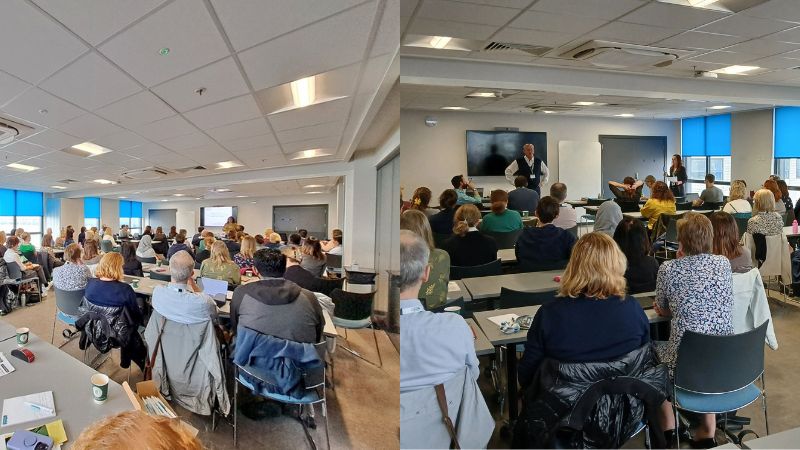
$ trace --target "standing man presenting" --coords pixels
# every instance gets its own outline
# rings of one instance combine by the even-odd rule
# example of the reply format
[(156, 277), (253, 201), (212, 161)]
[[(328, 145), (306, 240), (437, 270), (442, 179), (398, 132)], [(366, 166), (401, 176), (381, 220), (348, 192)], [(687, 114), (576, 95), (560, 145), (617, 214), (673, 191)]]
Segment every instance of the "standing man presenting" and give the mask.
[(547, 183), (549, 174), (547, 166), (541, 159), (534, 156), (534, 146), (530, 143), (523, 145), (523, 155), (511, 162), (505, 170), (505, 177), (513, 186), (515, 176), (521, 175), (526, 177), (528, 181), (527, 187), (534, 190), (541, 196), (540, 186)]

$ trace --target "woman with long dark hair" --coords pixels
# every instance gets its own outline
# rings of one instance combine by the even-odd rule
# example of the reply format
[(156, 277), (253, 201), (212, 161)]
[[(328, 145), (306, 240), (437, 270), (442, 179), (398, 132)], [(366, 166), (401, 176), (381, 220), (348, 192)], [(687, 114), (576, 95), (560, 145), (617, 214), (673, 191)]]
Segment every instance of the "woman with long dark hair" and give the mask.
[(670, 189), (675, 197), (684, 197), (685, 193), (685, 183), (687, 182), (688, 178), (686, 170), (682, 163), (681, 155), (677, 154), (674, 154), (671, 160), (671, 164), (668, 176), (677, 178), (677, 181), (670, 181)]

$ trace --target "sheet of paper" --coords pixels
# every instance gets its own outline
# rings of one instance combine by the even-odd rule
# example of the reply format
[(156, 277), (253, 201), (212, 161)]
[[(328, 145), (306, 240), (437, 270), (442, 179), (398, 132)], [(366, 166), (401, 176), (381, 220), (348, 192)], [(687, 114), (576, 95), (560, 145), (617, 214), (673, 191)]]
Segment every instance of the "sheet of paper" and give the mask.
[(448, 292), (455, 292), (460, 290), (460, 288), (456, 282), (452, 281), (451, 280), (448, 284)]
[[(55, 417), (55, 408), (52, 390), (44, 392), (31, 394), (3, 400), (2, 420), (0, 426), (11, 426), (28, 422)], [(25, 402), (35, 403), (51, 409), (53, 413), (41, 409), (37, 409), (26, 404)]]
[(8, 359), (6, 357), (4, 353), (0, 352), (0, 376), (6, 375), (14, 371), (15, 369)]
[(511, 313), (512, 314), (507, 314), (490, 317), (488, 319), (499, 326), (500, 326), (502, 322), (510, 322), (514, 320), (518, 317), (518, 315)]

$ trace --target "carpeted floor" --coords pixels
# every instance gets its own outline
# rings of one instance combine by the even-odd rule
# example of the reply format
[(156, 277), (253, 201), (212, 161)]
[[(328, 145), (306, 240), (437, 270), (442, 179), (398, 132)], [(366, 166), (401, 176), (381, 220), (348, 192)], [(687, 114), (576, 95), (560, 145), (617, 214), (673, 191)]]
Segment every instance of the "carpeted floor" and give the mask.
[[(340, 349), (335, 352), (335, 390), (327, 389), (331, 448), (352, 449), (399, 448), (399, 353), (386, 333), (378, 332), (378, 342), (384, 366), (379, 368)], [(239, 448), (246, 449), (275, 448), (310, 448), (300, 423), (286, 415), (253, 421), (240, 413), (238, 417), (239, 429)], [(50, 339), (54, 321), (55, 295), (52, 289), (43, 303), (18, 309), (2, 318), (17, 327), (25, 326), (43, 339)], [(176, 408), (181, 416), (200, 430), (199, 436), (208, 450), (233, 449), (232, 416), (219, 422), (215, 431), (211, 431), (211, 417), (204, 417)], [(350, 331), (348, 333), (349, 346), (371, 361), (378, 362), (371, 330)], [(119, 368), (119, 352), (114, 350), (98, 370), (120, 383), (128, 379), (129, 371)], [(321, 410), (318, 406), (316, 412), (317, 429), (310, 431), (319, 448), (326, 448), (324, 421)], [(83, 354), (75, 338), (61, 349), (82, 362)], [(142, 380), (142, 374), (134, 364), (130, 374), (131, 385)], [(60, 334), (64, 324), (56, 324), (56, 346), (64, 341)], [(240, 387), (240, 404), (249, 400)], [(341, 337), (339, 343), (347, 345)], [(231, 380), (229, 394), (233, 392)], [(69, 436), (72, 441), (77, 436)]]

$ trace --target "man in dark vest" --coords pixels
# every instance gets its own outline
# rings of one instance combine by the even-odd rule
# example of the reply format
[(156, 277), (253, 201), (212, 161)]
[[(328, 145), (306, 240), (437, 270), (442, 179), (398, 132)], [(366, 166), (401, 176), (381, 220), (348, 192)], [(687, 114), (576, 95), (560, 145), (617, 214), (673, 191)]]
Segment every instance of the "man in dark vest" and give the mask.
[(505, 170), (505, 178), (513, 185), (516, 176), (525, 176), (528, 181), (528, 188), (535, 190), (541, 196), (541, 185), (546, 184), (548, 180), (549, 172), (547, 166), (541, 159), (534, 156), (534, 146), (530, 143), (523, 145), (523, 155), (511, 162)]

